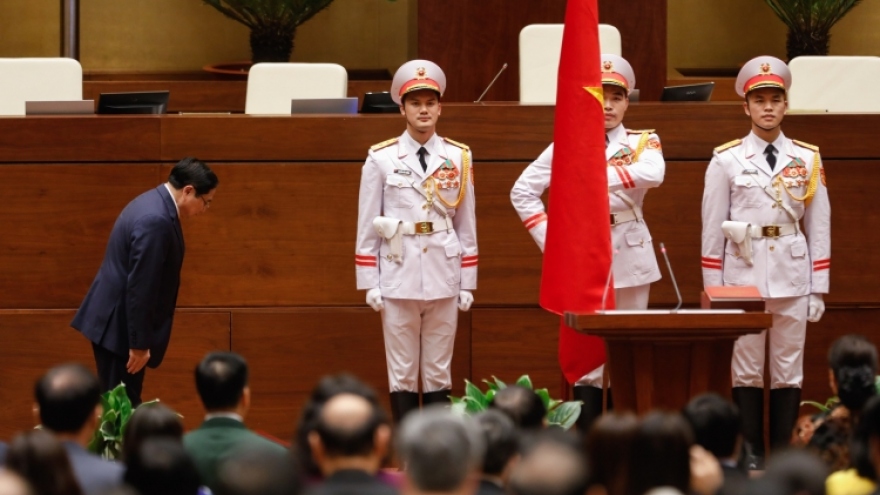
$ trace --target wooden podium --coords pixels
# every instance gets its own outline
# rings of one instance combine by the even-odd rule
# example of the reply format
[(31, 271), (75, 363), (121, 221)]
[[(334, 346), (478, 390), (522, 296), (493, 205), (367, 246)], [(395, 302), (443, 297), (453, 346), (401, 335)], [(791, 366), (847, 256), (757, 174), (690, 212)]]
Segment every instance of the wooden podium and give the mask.
[(666, 312), (583, 314), (566, 313), (566, 325), (582, 332), (605, 339), (613, 393), (614, 408), (618, 410), (630, 410), (643, 414), (653, 409), (680, 410), (693, 396), (712, 390), (730, 399), (731, 389), (731, 359), (735, 340), (743, 335), (761, 332), (772, 325), (772, 314), (761, 312), (723, 313), (697, 310), (681, 310), (677, 312)]

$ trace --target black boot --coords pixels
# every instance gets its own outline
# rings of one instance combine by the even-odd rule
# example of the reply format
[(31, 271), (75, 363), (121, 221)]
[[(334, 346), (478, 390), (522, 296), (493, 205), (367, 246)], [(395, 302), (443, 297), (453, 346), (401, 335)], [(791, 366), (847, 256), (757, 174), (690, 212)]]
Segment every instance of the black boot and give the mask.
[(612, 390), (610, 387), (607, 389), (606, 404), (606, 411), (612, 411), (614, 408), (613, 403)]
[(395, 424), (399, 424), (410, 411), (417, 410), (419, 409), (419, 394), (415, 392), (399, 391), (401, 392), (391, 392), (390, 397), (392, 417)]
[(422, 397), (422, 402), (423, 406), (427, 406), (431, 404), (436, 404), (436, 403), (449, 405), (451, 402), (449, 398), (452, 390), (446, 389), (441, 390), (430, 392), (423, 392)]
[(798, 416), (801, 396), (801, 388), (783, 388), (781, 389), (772, 389), (770, 393), (769, 430), (771, 451), (777, 451), (789, 446), (791, 441), (791, 435)]
[(750, 387), (733, 387), (732, 392), (733, 400), (739, 408), (742, 422), (742, 433), (750, 451), (751, 455), (746, 461), (746, 467), (750, 470), (763, 470), (764, 459), (765, 455), (763, 422), (764, 416), (764, 388)]
[(586, 435), (594, 421), (602, 415), (603, 389), (589, 386), (573, 386), (573, 393), (574, 400), (578, 400), (582, 402), (581, 412), (576, 422), (578, 430), (582, 435)]

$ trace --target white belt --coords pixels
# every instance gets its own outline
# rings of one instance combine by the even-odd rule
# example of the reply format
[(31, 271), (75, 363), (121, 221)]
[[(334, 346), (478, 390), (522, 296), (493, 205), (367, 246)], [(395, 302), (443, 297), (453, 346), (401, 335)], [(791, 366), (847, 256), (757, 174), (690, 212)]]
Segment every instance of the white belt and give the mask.
[(452, 219), (448, 216), (439, 222), (410, 222), (402, 221), (400, 227), (400, 232), (404, 235), (428, 235), (437, 232), (451, 230), (453, 229)]
[(791, 223), (785, 223), (787, 224), (762, 226), (752, 225), (750, 227), (750, 236), (755, 239), (769, 237), (773, 238), (782, 236), (793, 235), (798, 232), (798, 228), (797, 224)]
[(629, 222), (639, 220), (639, 216), (637, 214), (635, 210), (632, 209), (619, 212), (612, 212), (610, 215), (610, 224), (612, 227), (620, 224)]

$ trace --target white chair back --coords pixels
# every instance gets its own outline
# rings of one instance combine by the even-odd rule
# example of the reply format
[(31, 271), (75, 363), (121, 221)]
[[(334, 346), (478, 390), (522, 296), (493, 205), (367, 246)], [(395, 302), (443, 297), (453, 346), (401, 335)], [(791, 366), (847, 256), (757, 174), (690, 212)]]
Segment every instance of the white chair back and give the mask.
[(880, 78), (880, 57), (866, 56), (801, 56), (792, 60), (789, 65), (792, 75), (792, 84), (788, 96), (790, 111), (802, 113), (873, 113), (880, 112), (880, 94), (876, 85)]
[(82, 67), (78, 61), (68, 58), (0, 58), (0, 115), (11, 116), (25, 115), (25, 101), (47, 101), (82, 100), (83, 84)]
[[(556, 100), (557, 78), (562, 44), (563, 24), (533, 24), (521, 29), (519, 40), (520, 74), (520, 103), (555, 105)], [(621, 55), (621, 39), (619, 31), (613, 25), (599, 24), (600, 52)]]
[(330, 98), (342, 98), (347, 96), (347, 71), (339, 64), (319, 63), (258, 63), (251, 67), (248, 78), (245, 113), (265, 115), (289, 115), (291, 111), (291, 99)]

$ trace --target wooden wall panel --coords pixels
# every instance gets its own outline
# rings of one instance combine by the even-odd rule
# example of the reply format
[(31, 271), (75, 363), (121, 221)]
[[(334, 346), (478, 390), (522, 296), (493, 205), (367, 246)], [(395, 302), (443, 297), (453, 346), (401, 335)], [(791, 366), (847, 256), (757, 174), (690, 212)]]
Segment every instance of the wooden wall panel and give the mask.
[(616, 26), (621, 34), (622, 54), (632, 66), (636, 76), (636, 87), (640, 89), (640, 98), (645, 101), (658, 101), (667, 77), (667, 0), (633, 0), (626, 2), (611, 0), (599, 0), (599, 22)]
[[(56, 311), (0, 311), (0, 338), (4, 343), (0, 350), (0, 415), (0, 439), (10, 439), (16, 432), (30, 428), (36, 423), (31, 410), (34, 402), (33, 383), (51, 367), (67, 362), (78, 362), (95, 371), (91, 343), (69, 326), (75, 310)], [(189, 314), (177, 312), (171, 345), (161, 368), (147, 370), (142, 398), (148, 400), (156, 397), (184, 416), (183, 422), (188, 429), (195, 428), (201, 423), (204, 413), (194, 386), (193, 368), (207, 351), (229, 349), (229, 313), (211, 313)]]
[[(233, 312), (233, 328), (232, 349), (248, 359), (251, 373), (252, 407), (248, 420), (249, 426), (285, 440), (291, 439), (302, 408), (315, 384), (324, 375), (345, 372), (354, 374), (376, 390), (386, 408), (388, 385), (380, 315), (367, 308), (304, 308), (292, 310), (241, 310)], [(463, 379), (470, 376), (470, 318), (464, 314), (459, 321), (452, 367), (454, 394), (463, 394)]]
[(444, 96), (447, 101), (471, 102), (477, 99), (504, 63), (508, 63), (508, 67), (485, 97), (486, 101), (519, 101), (519, 33), (524, 26), (537, 23), (563, 23), (565, 14), (565, 0), (484, 0), (477, 2), (469, 0), (420, 0), (418, 4), (418, 58), (431, 60), (439, 65), (447, 76), (447, 90)]
[(133, 164), (71, 165), (47, 164), (43, 165), (0, 165), (0, 223), (3, 227), (0, 244), (0, 308), (77, 308), (84, 297), (101, 263), (109, 234), (119, 213), (129, 201), (144, 191), (161, 183), (158, 164)]

